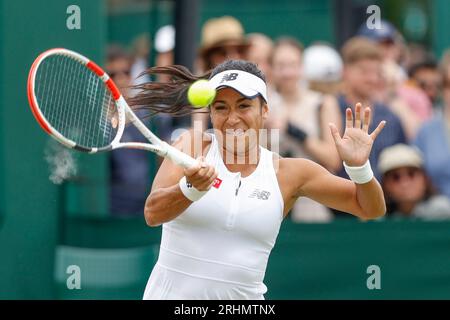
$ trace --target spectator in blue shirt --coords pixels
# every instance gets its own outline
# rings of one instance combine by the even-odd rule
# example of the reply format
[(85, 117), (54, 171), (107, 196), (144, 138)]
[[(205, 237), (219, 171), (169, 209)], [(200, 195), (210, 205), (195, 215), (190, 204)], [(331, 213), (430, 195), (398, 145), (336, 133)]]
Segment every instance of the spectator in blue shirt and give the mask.
[[(377, 101), (377, 96), (381, 82), (382, 55), (379, 48), (375, 43), (368, 39), (363, 37), (354, 37), (347, 41), (342, 48), (342, 55), (344, 63), (343, 82), (342, 93), (338, 95), (338, 101), (342, 116), (343, 129), (345, 126), (345, 109), (354, 105), (358, 102), (362, 103), (363, 107), (370, 106), (372, 113), (372, 121), (369, 128), (369, 132), (375, 129), (375, 126), (382, 120), (386, 120), (386, 126), (374, 143), (370, 157), (371, 166), (377, 179), (381, 178), (378, 168), (378, 159), (380, 154), (383, 149), (398, 143), (406, 143), (406, 137), (403, 128), (399, 119), (387, 106)], [(342, 168), (338, 174), (343, 177), (349, 178)]]
[(437, 188), (439, 192), (450, 198), (450, 50), (447, 50), (443, 57), (441, 64), (441, 68), (443, 83), (442, 97), (444, 107), (441, 115), (437, 114), (429, 121), (425, 123), (419, 131), (414, 143), (423, 152), (425, 163), (425, 167), (433, 183)]

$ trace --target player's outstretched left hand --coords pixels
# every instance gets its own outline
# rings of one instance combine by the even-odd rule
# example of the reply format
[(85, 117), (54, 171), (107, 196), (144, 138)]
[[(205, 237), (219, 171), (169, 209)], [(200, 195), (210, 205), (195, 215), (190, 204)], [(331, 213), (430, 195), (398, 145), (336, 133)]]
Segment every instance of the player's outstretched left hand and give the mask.
[(361, 117), (361, 111), (362, 107), (361, 103), (357, 103), (355, 107), (355, 118), (350, 107), (346, 109), (346, 125), (344, 135), (341, 137), (335, 124), (331, 123), (329, 124), (332, 136), (333, 136), (338, 153), (343, 161), (349, 166), (363, 166), (369, 158), (373, 143), (386, 124), (386, 121), (382, 120), (371, 134), (368, 133), (369, 126), (371, 119), (371, 108), (365, 107), (363, 117)]

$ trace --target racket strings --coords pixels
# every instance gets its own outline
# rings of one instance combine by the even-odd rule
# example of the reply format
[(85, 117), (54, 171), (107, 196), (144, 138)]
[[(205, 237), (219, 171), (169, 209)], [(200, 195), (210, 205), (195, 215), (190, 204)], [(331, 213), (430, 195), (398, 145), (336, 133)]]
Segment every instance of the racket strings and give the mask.
[(79, 62), (69, 57), (61, 55), (52, 55), (42, 61), (37, 71), (35, 81), (35, 93), (38, 104), (43, 115), (56, 131), (68, 139), (83, 147), (91, 148), (95, 147), (99, 148), (108, 146), (116, 136), (118, 127), (117, 108), (111, 93), (99, 77)]

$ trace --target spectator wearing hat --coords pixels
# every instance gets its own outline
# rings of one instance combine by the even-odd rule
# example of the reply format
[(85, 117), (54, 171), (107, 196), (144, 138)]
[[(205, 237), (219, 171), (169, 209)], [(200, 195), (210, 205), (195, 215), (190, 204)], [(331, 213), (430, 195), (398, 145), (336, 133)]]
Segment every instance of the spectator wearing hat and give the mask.
[(303, 54), (304, 75), (310, 89), (325, 94), (330, 94), (334, 95), (338, 92), (342, 77), (343, 62), (338, 52), (332, 47), (324, 43), (316, 43), (306, 48)]
[(367, 24), (365, 23), (362, 24), (358, 31), (358, 36), (362, 36), (367, 38), (375, 42), (379, 45), (381, 52), (384, 61), (390, 61), (394, 62), (398, 64), (400, 61), (402, 50), (402, 46), (404, 45), (404, 41), (402, 36), (393, 24), (386, 20), (381, 20), (379, 28), (368, 28)]
[(199, 51), (199, 55), (201, 59), (201, 63), (202, 71), (207, 71), (213, 68), (219, 64), (227, 60), (235, 60), (246, 59), (248, 49), (250, 45), (245, 36), (244, 30), (241, 24), (236, 18), (229, 16), (208, 19), (203, 26), (202, 31), (201, 45)]
[[(155, 65), (159, 67), (160, 66), (166, 66), (173, 65), (174, 61), (175, 35), (175, 30), (174, 26), (170, 25), (165, 25), (157, 30), (155, 37), (154, 45), (156, 52)], [(170, 76), (163, 74), (158, 75), (158, 79), (155, 79), (159, 82), (167, 82), (170, 80)]]
[(423, 98), (421, 90), (415, 87), (408, 86), (404, 83), (407, 79), (407, 74), (401, 64), (402, 54), (405, 50), (405, 46), (403, 37), (393, 24), (385, 20), (381, 20), (380, 28), (369, 29), (365, 23), (359, 28), (358, 35), (366, 38), (376, 43), (380, 51), (382, 64), (380, 82), (376, 99), (383, 103), (388, 107), (399, 117), (408, 140), (414, 139), (418, 129), (427, 115), (424, 115), (424, 111)]
[(443, 109), (442, 114), (437, 113), (432, 119), (424, 124), (419, 131), (416, 139), (414, 143), (421, 150), (424, 155), (425, 167), (438, 191), (445, 195), (450, 199), (450, 50), (447, 50), (442, 59), (440, 68), (443, 79), (443, 88), (442, 92), (443, 104)]
[[(165, 25), (158, 29), (155, 35), (154, 46), (156, 52), (155, 65), (159, 67), (173, 65), (174, 61), (175, 35), (175, 29), (173, 25)], [(165, 141), (170, 142), (174, 127), (174, 118), (169, 115), (161, 113), (156, 115), (156, 121), (153, 122), (159, 137)], [(170, 81), (170, 75), (164, 74), (158, 74), (156, 81), (165, 83)], [(158, 157), (158, 161), (162, 161), (162, 159)]]
[[(202, 33), (201, 43), (198, 54), (197, 67), (199, 73), (203, 73), (228, 60), (246, 60), (248, 51), (250, 45), (245, 35), (243, 26), (236, 18), (229, 16), (221, 16), (223, 17), (212, 18), (206, 21), (202, 28)], [(208, 114), (199, 112), (192, 115), (192, 126), (203, 131), (212, 126), (211, 125)]]
[(379, 48), (382, 59), (382, 70), (387, 86), (388, 95), (396, 95), (396, 89), (407, 77), (405, 70), (401, 67), (400, 62), (404, 45), (403, 37), (393, 24), (385, 20), (381, 20), (379, 28), (368, 28), (367, 23), (362, 24), (358, 32), (358, 36), (361, 36), (375, 42)]
[(436, 219), (450, 219), (450, 200), (444, 196), (436, 194), (428, 177), (424, 169), (423, 157), (418, 149), (404, 144), (398, 144), (387, 148), (381, 153), (378, 165), (378, 169), (382, 177), (381, 184), (385, 194), (387, 209), (387, 214), (393, 217), (404, 217), (425, 219), (429, 220)]

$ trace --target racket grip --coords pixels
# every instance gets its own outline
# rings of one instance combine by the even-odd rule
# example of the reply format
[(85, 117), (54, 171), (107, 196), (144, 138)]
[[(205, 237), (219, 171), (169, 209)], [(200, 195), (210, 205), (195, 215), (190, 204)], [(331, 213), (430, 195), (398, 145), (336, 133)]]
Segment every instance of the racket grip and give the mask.
[(167, 144), (165, 145), (167, 152), (165, 156), (171, 160), (176, 164), (185, 168), (188, 168), (193, 166), (198, 162), (195, 159), (183, 152)]

